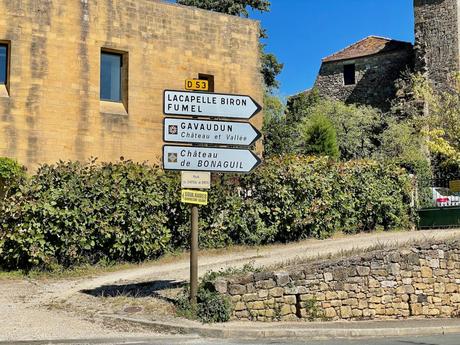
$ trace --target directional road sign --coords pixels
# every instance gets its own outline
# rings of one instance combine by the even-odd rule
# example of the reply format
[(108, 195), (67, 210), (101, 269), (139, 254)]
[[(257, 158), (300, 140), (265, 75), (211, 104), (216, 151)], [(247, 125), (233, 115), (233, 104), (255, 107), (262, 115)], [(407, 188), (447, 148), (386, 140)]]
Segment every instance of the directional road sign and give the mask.
[(237, 122), (213, 121), (170, 118), (164, 118), (164, 136), (163, 138), (165, 142), (173, 142), (199, 144), (241, 145), (244, 146), (250, 146), (261, 137), (260, 132), (253, 126), (249, 123)]
[(164, 90), (164, 114), (169, 115), (199, 116), (223, 118), (249, 119), (261, 110), (261, 106), (254, 101), (250, 96), (222, 94), (201, 92), (192, 92), (182, 91)]
[(165, 145), (163, 148), (163, 166), (165, 170), (199, 171), (222, 172), (226, 172), (245, 173), (249, 172), (262, 162), (251, 150), (241, 149), (211, 148), (184, 146), (171, 146)]

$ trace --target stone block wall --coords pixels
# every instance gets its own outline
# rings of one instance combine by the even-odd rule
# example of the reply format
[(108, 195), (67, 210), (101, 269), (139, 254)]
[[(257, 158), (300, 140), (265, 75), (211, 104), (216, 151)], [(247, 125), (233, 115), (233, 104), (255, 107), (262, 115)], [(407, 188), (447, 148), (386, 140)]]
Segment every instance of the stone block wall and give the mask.
[[(0, 92), (0, 156), (14, 157), (33, 170), (39, 163), (53, 163), (61, 159), (84, 160), (97, 156), (101, 162), (117, 160), (122, 156), (136, 161), (159, 161), (162, 153), (163, 89), (183, 89), (185, 79), (196, 78), (201, 74), (214, 75), (215, 92), (224, 93), (249, 94), (262, 105), (263, 93), (259, 54), (259, 24), (255, 21), (156, 0), (0, 0), (0, 42), (10, 44), (10, 67), (9, 94)], [(100, 62), (102, 49), (119, 52), (126, 55), (127, 70), (127, 84), (126, 107), (123, 111), (100, 101)], [(256, 127), (261, 127), (264, 114), (260, 113), (250, 120)]]
[(438, 89), (445, 90), (450, 74), (460, 71), (460, 0), (414, 0), (415, 18), (415, 30), (416, 70), (427, 73), (428, 77)]
[[(396, 95), (395, 81), (400, 77), (402, 72), (413, 65), (413, 54), (411, 46), (408, 44), (408, 48), (396, 51), (348, 60), (325, 62), (322, 65), (314, 87), (319, 91), (320, 95), (332, 99), (354, 104), (370, 105), (384, 110), (388, 110), (391, 101)], [(345, 64), (355, 64), (356, 73), (356, 83), (353, 85), (344, 85), (344, 80), (343, 73)]]
[(233, 319), (259, 321), (334, 320), (361, 320), (454, 317), (460, 317), (460, 240), (449, 243), (427, 244), (400, 249), (377, 251), (350, 258), (327, 261), (289, 268), (284, 270), (250, 273), (236, 277), (218, 279), (215, 284), (216, 290), (230, 298), (234, 307)]

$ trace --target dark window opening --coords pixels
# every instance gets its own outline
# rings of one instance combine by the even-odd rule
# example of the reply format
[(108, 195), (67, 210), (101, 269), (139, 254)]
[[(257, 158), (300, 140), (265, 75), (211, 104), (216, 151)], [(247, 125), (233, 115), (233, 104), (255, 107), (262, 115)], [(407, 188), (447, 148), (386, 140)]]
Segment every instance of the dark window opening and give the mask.
[(4, 44), (0, 44), (0, 84), (4, 84), (5, 85), (7, 84), (8, 64), (8, 46)]
[(344, 65), (344, 84), (347, 85), (352, 85), (356, 84), (355, 65), (356, 64), (347, 64), (349, 65)]
[(122, 102), (122, 78), (123, 56), (120, 54), (106, 52), (102, 52), (101, 55), (100, 86), (100, 96), (101, 100), (116, 102)]
[(213, 75), (203, 74), (199, 74), (198, 77), (199, 80), (207, 80), (208, 82), (209, 87), (208, 92), (214, 92), (214, 77)]

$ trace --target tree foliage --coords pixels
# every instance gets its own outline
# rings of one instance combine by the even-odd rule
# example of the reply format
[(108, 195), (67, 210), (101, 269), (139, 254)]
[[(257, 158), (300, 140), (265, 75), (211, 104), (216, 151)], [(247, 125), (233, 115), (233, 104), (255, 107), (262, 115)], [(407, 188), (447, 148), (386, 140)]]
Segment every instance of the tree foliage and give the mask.
[(231, 15), (248, 17), (249, 14), (247, 10), (248, 7), (262, 12), (266, 12), (270, 11), (270, 0), (177, 0), (177, 3), (188, 6), (192, 6), (208, 10), (217, 12), (224, 13)]
[(452, 81), (450, 89), (436, 92), (426, 79), (419, 75), (414, 77), (414, 93), (416, 98), (425, 104), (425, 115), (422, 119), (423, 126), (422, 133), (426, 135), (426, 145), (432, 154), (440, 157), (443, 165), (453, 165), (460, 169), (460, 73), (452, 77)]
[[(269, 12), (271, 4), (269, 0), (176, 0), (179, 4), (201, 8), (207, 10), (238, 16), (249, 17), (248, 7), (262, 12)], [(274, 54), (265, 52), (265, 44), (260, 43), (261, 73), (263, 77), (264, 83), (268, 91), (270, 91), (279, 87), (279, 83), (276, 79), (283, 69), (283, 64), (279, 62)], [(268, 38), (265, 30), (261, 28), (260, 33), (260, 38), (264, 39)]]
[(299, 132), (300, 142), (297, 150), (302, 154), (318, 156), (328, 156), (334, 158), (339, 158), (339, 148), (337, 142), (337, 133), (331, 121), (325, 116), (320, 114), (316, 114), (309, 118), (299, 126)]

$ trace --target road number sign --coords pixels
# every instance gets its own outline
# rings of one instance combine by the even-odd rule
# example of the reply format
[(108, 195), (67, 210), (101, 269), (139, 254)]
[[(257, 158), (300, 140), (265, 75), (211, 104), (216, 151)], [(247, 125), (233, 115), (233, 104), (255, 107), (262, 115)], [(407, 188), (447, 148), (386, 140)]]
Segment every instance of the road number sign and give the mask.
[(209, 193), (200, 191), (192, 190), (182, 190), (181, 195), (181, 201), (182, 203), (186, 203), (202, 205), (207, 205), (208, 201), (208, 194)]
[(248, 96), (240, 95), (234, 95), (211, 93), (164, 90), (164, 114), (169, 115), (179, 115), (188, 116), (226, 118), (245, 119), (249, 119), (261, 110), (261, 106)]
[(243, 149), (208, 148), (204, 147), (176, 146), (169, 146), (165, 145), (163, 148), (163, 166), (165, 170), (199, 171), (222, 172), (226, 172), (245, 173), (249, 172), (261, 163), (261, 159), (249, 150)]
[(200, 80), (194, 79), (192, 80), (186, 80), (185, 83), (185, 88), (186, 90), (203, 91), (208, 91), (209, 89), (209, 82), (206, 80)]
[(236, 145), (250, 146), (261, 137), (260, 132), (253, 126), (249, 123), (237, 122), (213, 121), (169, 118), (164, 119), (164, 134), (163, 138), (165, 142), (177, 142), (182, 143), (205, 144)]
[(181, 188), (207, 189), (211, 189), (211, 172), (185, 171), (181, 171)]

